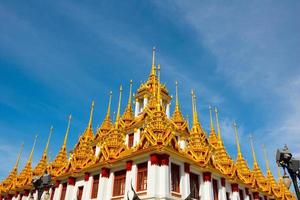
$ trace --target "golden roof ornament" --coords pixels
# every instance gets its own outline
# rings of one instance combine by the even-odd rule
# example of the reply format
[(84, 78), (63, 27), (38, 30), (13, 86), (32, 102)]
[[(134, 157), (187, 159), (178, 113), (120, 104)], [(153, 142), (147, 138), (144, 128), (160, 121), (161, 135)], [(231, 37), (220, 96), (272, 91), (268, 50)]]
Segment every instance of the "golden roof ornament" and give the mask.
[(192, 101), (193, 121), (192, 128), (190, 132), (190, 136), (188, 141), (187, 152), (192, 158), (202, 166), (207, 165), (211, 157), (212, 151), (212, 150), (206, 136), (206, 134), (201, 126), (199, 122), (198, 117), (196, 106), (196, 97), (194, 91), (192, 91)]
[(33, 176), (40, 176), (44, 173), (47, 168), (48, 162), (48, 150), (51, 136), (53, 132), (53, 125), (52, 127), (51, 125), (50, 130), (47, 143), (46, 144), (43, 155), (42, 156), (42, 157), (39, 162), (36, 166), (33, 171)]
[(131, 104), (132, 100), (132, 83), (133, 83), (131, 79), (130, 82), (130, 89), (129, 93), (128, 102), (124, 113), (122, 117), (122, 121), (127, 125), (129, 125), (134, 119), (134, 115), (133, 113)]
[(13, 189), (14, 189), (14, 187), (16, 180), (18, 171), (18, 167), (19, 163), (24, 147), (24, 143), (22, 143), (20, 151), (16, 162), (12, 170), (6, 179), (3, 180), (1, 184), (1, 191), (6, 193)]
[(67, 140), (69, 134), (71, 122), (72, 117), (73, 116), (69, 115), (68, 124), (65, 135), (63, 144), (59, 152), (53, 161), (49, 166), (48, 168), (48, 172), (53, 176), (56, 177), (61, 175), (66, 171), (65, 167), (67, 166), (68, 162), (68, 158), (66, 146)]
[[(221, 173), (230, 177), (233, 177), (235, 174), (235, 167), (234, 162), (228, 154), (224, 146), (221, 138), (221, 134), (218, 116), (218, 111), (216, 107), (215, 110), (215, 115), (217, 124), (218, 136), (217, 140), (217, 144), (213, 144), (215, 145), (215, 150), (213, 154), (213, 162), (215, 166)], [(212, 128), (210, 129), (214, 130), (213, 124), (211, 126)], [(212, 121), (212, 116), (211, 118), (211, 123)]]
[(233, 125), (233, 126), (235, 134), (237, 149), (237, 159), (235, 164), (237, 172), (238, 178), (246, 184), (251, 185), (253, 184), (254, 178), (253, 180), (253, 175), (247, 164), (247, 163), (243, 156), (241, 151), (239, 139), (238, 132), (238, 126), (234, 120)]
[(249, 138), (250, 139), (250, 143), (252, 151), (253, 159), (253, 168), (252, 172), (256, 181), (257, 185), (265, 192), (269, 192), (270, 189), (269, 184), (267, 180), (262, 173), (257, 162), (256, 156), (253, 144), (253, 139), (251, 134)]
[(92, 147), (92, 144), (94, 140), (94, 136), (92, 128), (92, 124), (94, 107), (94, 101), (92, 101), (90, 115), (88, 125), (84, 132), (79, 138), (79, 140), (75, 146), (74, 150), (73, 148), (73, 153), (70, 159), (69, 170), (73, 172), (77, 172), (84, 168), (89, 166), (93, 164), (95, 162), (95, 158), (94, 151)]
[(37, 139), (38, 136), (36, 134), (33, 146), (31, 152), (29, 156), (29, 158), (26, 163), (24, 167), (20, 173), (17, 177), (16, 179), (15, 186), (16, 188), (20, 188), (31, 184), (33, 174), (32, 169), (31, 167), (33, 154), (35, 147)]
[(122, 86), (120, 86), (119, 100), (118, 105), (118, 109), (115, 123), (113, 127), (108, 133), (104, 140), (104, 142), (102, 146), (101, 145), (101, 149), (99, 157), (100, 161), (104, 161), (105, 160), (118, 158), (122, 152), (126, 149), (125, 142), (125, 132), (124, 127), (121, 120), (120, 119), (120, 112), (122, 93)]
[(107, 111), (106, 115), (103, 122), (102, 123), (100, 127), (100, 128), (97, 129), (96, 139), (99, 144), (101, 145), (104, 139), (104, 138), (111, 129), (113, 126), (110, 116), (111, 108), (112, 95), (112, 91), (110, 91), (109, 95), (109, 99)]
[(172, 116), (172, 120), (175, 124), (178, 129), (183, 130), (187, 129), (187, 123), (182, 114), (180, 108), (179, 104), (178, 91), (178, 82), (176, 81), (175, 83), (176, 87), (176, 91), (175, 108)]

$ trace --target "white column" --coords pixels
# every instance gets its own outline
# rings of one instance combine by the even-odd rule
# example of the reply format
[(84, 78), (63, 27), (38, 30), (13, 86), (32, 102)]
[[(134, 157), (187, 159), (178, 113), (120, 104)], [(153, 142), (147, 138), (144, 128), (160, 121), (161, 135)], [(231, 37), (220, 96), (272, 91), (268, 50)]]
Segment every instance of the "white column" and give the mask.
[(134, 134), (134, 146), (137, 145), (140, 139), (140, 128), (139, 130), (138, 128)]
[(73, 195), (73, 191), (75, 187), (74, 184), (75, 186), (75, 178), (71, 177), (69, 177), (68, 182), (67, 188), (66, 191), (65, 200), (72, 200)]
[(107, 186), (105, 192), (105, 196), (103, 200), (111, 200), (113, 187), (114, 173), (112, 172), (111, 171), (107, 182)]
[(170, 169), (169, 165), (170, 165), (169, 159), (169, 155), (167, 154), (162, 154), (161, 157), (161, 166), (157, 168), (159, 168), (159, 176), (156, 180), (156, 183), (157, 191), (159, 191), (159, 197), (161, 198), (165, 198), (169, 196), (170, 196)]
[(148, 171), (147, 178), (148, 176), (147, 184), (148, 182), (147, 189), (147, 194), (149, 198), (154, 198), (156, 195), (158, 191), (157, 190), (157, 184), (159, 180), (160, 182), (159, 175), (159, 168), (158, 163), (159, 165), (159, 159), (157, 154), (153, 154), (151, 155), (150, 156), (150, 161), (148, 161)]
[(231, 183), (232, 191), (232, 195), (231, 200), (240, 200), (239, 192), (239, 188), (238, 184), (234, 183), (232, 185)]
[(136, 98), (135, 107), (135, 117), (138, 116), (140, 107), (138, 100)]
[(102, 168), (101, 170), (101, 174), (99, 182), (99, 187), (97, 197), (98, 200), (105, 200), (106, 197), (105, 196), (106, 193), (108, 188), (107, 189), (108, 178), (109, 180), (110, 170), (107, 168)]
[(63, 185), (61, 183), (57, 182), (56, 185), (57, 183), (57, 187), (55, 188), (53, 200), (59, 200), (60, 198)]
[(127, 194), (129, 194), (129, 196), (130, 200), (133, 196), (133, 194), (131, 190), (131, 182), (134, 189), (136, 188), (136, 174), (137, 166), (132, 164), (134, 162), (130, 161), (127, 161), (126, 164), (126, 173), (125, 186), (125, 190), (124, 199), (127, 199)]
[(170, 103), (166, 105), (166, 114), (169, 119), (170, 117)]
[(141, 109), (145, 110), (144, 109), (147, 105), (148, 104), (148, 100), (147, 96), (144, 96), (144, 101), (143, 99), (144, 104), (143, 102), (143, 108)]
[(245, 200), (251, 200), (249, 190), (248, 188), (245, 188), (245, 192), (246, 196), (245, 194)]
[(190, 169), (190, 165), (188, 163), (184, 163), (184, 167), (181, 171), (183, 175), (182, 176), (182, 199), (185, 199), (189, 194), (190, 196)]
[(203, 184), (201, 192), (201, 199), (209, 200), (213, 200), (213, 191), (211, 179), (211, 173), (209, 172), (204, 172), (203, 175)]
[(93, 177), (92, 176), (91, 177), (89, 173), (85, 173), (84, 182), (85, 180), (84, 185), (82, 197), (82, 199), (90, 199), (91, 197), (91, 193), (93, 181)]
[(226, 185), (225, 178), (222, 177), (221, 180), (221, 187), (219, 188), (218, 195), (218, 199), (221, 200), (227, 200), (226, 193)]

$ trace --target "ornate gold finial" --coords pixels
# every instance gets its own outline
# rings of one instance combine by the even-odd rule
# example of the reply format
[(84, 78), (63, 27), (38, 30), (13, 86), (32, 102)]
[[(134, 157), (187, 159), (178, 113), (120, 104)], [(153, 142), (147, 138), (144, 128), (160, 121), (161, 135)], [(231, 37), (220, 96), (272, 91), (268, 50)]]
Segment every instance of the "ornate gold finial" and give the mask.
[(94, 109), (94, 100), (93, 100), (91, 105), (90, 118), (89, 119), (88, 128), (92, 128), (93, 113)]
[(121, 105), (122, 91), (122, 84), (120, 87), (119, 98), (118, 107), (116, 119), (116, 123), (118, 123), (120, 118), (120, 109)]
[(63, 146), (66, 147), (67, 140), (70, 129), (71, 122), (72, 116), (71, 114), (69, 115), (68, 124), (65, 135), (64, 140)]
[(233, 122), (233, 126), (235, 133), (236, 141), (238, 156), (238, 158), (241, 158), (242, 156), (240, 145), (238, 133), (238, 126), (236, 122), (236, 121)]
[(209, 104), (210, 118), (210, 126), (211, 132), (214, 132), (214, 128), (212, 114), (212, 108)]
[(38, 136), (37, 134), (35, 137), (33, 146), (29, 157), (29, 161), (31, 162), (32, 160), (33, 154), (35, 147)]
[(216, 121), (217, 124), (218, 138), (221, 142), (222, 141), (221, 138), (221, 134), (219, 122), (218, 115), (218, 110), (215, 106), (215, 111), (214, 109), (215, 113)]
[(267, 153), (265, 145), (263, 143), (262, 147), (264, 154), (265, 161), (266, 163), (266, 167), (267, 171), (270, 171), (270, 167), (269, 162), (267, 155)]
[(49, 145), (51, 136), (53, 132), (53, 125), (52, 127), (51, 125), (49, 134), (48, 138), (47, 143), (45, 147), (44, 154), (47, 155)]
[(156, 49), (157, 48), (153, 47), (152, 52), (152, 64), (150, 76), (156, 76), (156, 72), (155, 61), (155, 55)]
[(194, 91), (193, 89), (191, 93), (192, 97), (192, 107), (193, 121), (193, 125), (195, 125), (199, 123), (198, 118), (197, 110), (196, 105), (196, 96)]
[(254, 165), (258, 166), (256, 165), (258, 165), (257, 162), (256, 156), (253, 143), (253, 138), (251, 134), (250, 134), (249, 138), (252, 152), (253, 159)]
[(175, 84), (176, 88), (175, 92), (176, 90), (176, 96), (175, 109), (179, 109), (179, 105), (178, 94), (178, 83), (176, 80)]
[(160, 81), (160, 76), (161, 66), (162, 65), (158, 64), (157, 71), (158, 81)]

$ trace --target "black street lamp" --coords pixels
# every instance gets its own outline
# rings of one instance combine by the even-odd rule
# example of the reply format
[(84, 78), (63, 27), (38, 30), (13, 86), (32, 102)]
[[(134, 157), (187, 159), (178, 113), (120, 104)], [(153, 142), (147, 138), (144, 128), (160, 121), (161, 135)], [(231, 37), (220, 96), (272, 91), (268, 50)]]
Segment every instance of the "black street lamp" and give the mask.
[[(289, 150), (286, 144), (282, 150), (279, 150), (278, 148), (276, 155), (276, 161), (278, 165), (278, 166), (283, 167), (284, 171), (287, 170), (292, 180), (296, 194), (298, 200), (300, 200), (300, 193), (298, 185), (297, 178), (300, 180), (300, 160), (295, 160), (297, 159), (293, 158), (292, 154)], [(289, 180), (288, 182), (288, 177), (285, 172), (284, 179), (284, 183), (285, 183), (288, 188), (291, 184)]]

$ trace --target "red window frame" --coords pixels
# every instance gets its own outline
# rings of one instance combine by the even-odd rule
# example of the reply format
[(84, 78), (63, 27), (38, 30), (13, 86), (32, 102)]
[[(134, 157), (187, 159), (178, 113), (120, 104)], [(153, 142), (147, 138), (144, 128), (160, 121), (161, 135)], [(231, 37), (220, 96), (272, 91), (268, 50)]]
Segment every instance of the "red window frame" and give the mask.
[(200, 200), (198, 199), (200, 199), (199, 192), (199, 175), (192, 173), (190, 173), (190, 184), (191, 198), (196, 199)]
[(120, 170), (122, 171), (118, 171), (114, 173), (114, 179), (113, 192), (113, 196), (120, 196), (124, 195), (125, 191), (125, 184), (126, 174), (126, 170)]
[(146, 161), (145, 163), (141, 163), (137, 165), (137, 191), (143, 191), (147, 190), (147, 170), (148, 164)]
[(128, 134), (128, 146), (129, 148), (133, 147), (134, 143), (134, 133), (130, 133), (132, 134)]
[(218, 180), (214, 179), (212, 180), (213, 182), (213, 192), (214, 200), (218, 200)]
[(63, 187), (62, 188), (60, 200), (65, 200), (65, 198), (67, 187), (67, 183), (63, 183)]
[(99, 173), (98, 175), (94, 175), (93, 178), (92, 191), (91, 196), (92, 200), (93, 198), (97, 198), (98, 191), (99, 185)]
[(180, 193), (180, 166), (173, 163), (171, 163), (171, 182), (172, 184), (171, 191), (174, 192)]

